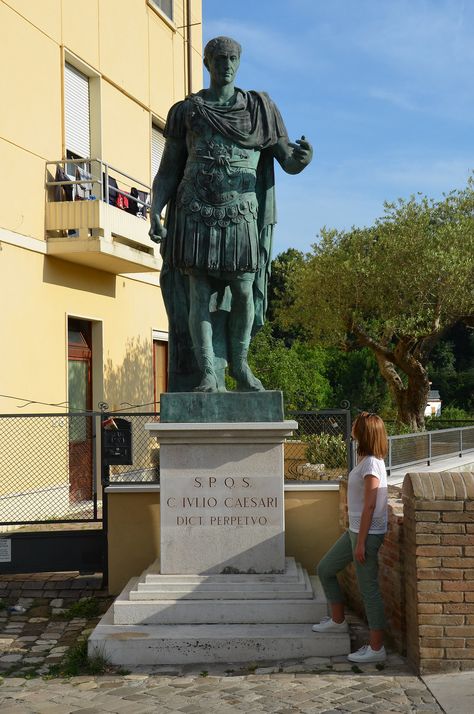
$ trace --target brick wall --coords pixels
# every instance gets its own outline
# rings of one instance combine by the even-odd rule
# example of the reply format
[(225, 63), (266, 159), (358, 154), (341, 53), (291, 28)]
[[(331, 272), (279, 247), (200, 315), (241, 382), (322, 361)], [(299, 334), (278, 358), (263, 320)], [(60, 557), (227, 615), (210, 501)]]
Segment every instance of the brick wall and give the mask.
[[(406, 474), (403, 487), (403, 501), (395, 489), (389, 489), (388, 530), (384, 544), (379, 552), (380, 585), (388, 620), (388, 637), (400, 652), (404, 653), (416, 670), (422, 673), (467, 670), (474, 670), (474, 473), (460, 472)], [(353, 565), (340, 574), (340, 580), (349, 606), (360, 614), (365, 615), (358, 590)], [(343, 529), (348, 526), (347, 507), (347, 482), (342, 482), (340, 490), (340, 524)]]
[(405, 540), (404, 551), (406, 590), (407, 656), (419, 672), (453, 671), (474, 669), (474, 473), (460, 472), (444, 472), (425, 474), (407, 474), (403, 487), (404, 523)]

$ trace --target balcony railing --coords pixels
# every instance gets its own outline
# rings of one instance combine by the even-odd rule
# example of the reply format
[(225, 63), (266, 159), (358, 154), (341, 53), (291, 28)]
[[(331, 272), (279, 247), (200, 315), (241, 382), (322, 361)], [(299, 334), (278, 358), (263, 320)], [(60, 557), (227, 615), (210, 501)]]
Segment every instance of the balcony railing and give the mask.
[(68, 159), (46, 163), (46, 194), (45, 227), (49, 255), (115, 274), (159, 271), (162, 264), (157, 246), (149, 239), (150, 186), (98, 159)]

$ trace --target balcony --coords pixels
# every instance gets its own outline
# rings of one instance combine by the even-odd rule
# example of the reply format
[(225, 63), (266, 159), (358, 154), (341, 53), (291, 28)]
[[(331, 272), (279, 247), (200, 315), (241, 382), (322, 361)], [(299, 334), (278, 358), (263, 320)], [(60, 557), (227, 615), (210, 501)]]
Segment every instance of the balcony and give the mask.
[(159, 249), (148, 237), (149, 225), (150, 187), (102, 161), (94, 159), (69, 160), (48, 162), (46, 166), (46, 198), (45, 225), (47, 248), (47, 255), (114, 274), (154, 272), (161, 269)]

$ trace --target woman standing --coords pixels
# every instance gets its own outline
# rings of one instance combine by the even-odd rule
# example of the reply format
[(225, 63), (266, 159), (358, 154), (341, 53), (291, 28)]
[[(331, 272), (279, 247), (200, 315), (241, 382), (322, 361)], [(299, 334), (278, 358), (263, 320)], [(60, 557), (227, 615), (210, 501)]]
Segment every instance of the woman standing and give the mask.
[(384, 422), (376, 414), (363, 412), (355, 419), (352, 430), (352, 436), (357, 442), (357, 464), (348, 476), (348, 498), (349, 528), (332, 547), (319, 563), (318, 573), (331, 609), (331, 618), (325, 618), (311, 629), (316, 632), (346, 632), (348, 628), (344, 613), (344, 599), (336, 574), (351, 562), (354, 562), (358, 585), (362, 596), (370, 631), (369, 643), (347, 657), (350, 661), (360, 663), (385, 661), (386, 653), (383, 644), (383, 633), (386, 626), (383, 603), (378, 582), (378, 553), (387, 529), (387, 479), (384, 461), (388, 448), (388, 441)]

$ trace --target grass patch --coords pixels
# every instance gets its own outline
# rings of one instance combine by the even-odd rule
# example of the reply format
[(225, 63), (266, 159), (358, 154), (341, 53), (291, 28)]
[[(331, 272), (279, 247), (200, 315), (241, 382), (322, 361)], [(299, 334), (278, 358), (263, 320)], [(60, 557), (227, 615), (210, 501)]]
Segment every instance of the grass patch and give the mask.
[(204, 670), (202, 671), (201, 671), (199, 676), (202, 677), (208, 677), (209, 673), (208, 671)]
[(106, 658), (99, 654), (89, 657), (87, 652), (88, 640), (85, 638), (81, 639), (68, 650), (62, 662), (51, 666), (48, 674), (45, 678), (62, 677), (69, 677), (83, 675), (97, 675), (102, 674), (110, 670), (110, 666)]
[(381, 662), (380, 662), (376, 664), (376, 669), (379, 671), (381, 671), (385, 669), (385, 664)]
[(99, 600), (95, 598), (90, 597), (88, 598), (84, 598), (74, 603), (57, 617), (60, 619), (69, 620), (77, 618), (86, 619), (98, 618), (101, 614), (101, 606)]
[(354, 673), (358, 674), (363, 672), (363, 671), (357, 664), (353, 664), (355, 665), (352, 665), (351, 669)]
[(0, 611), (4, 610), (8, 607), (7, 606), (6, 602), (2, 599), (0, 599)]

